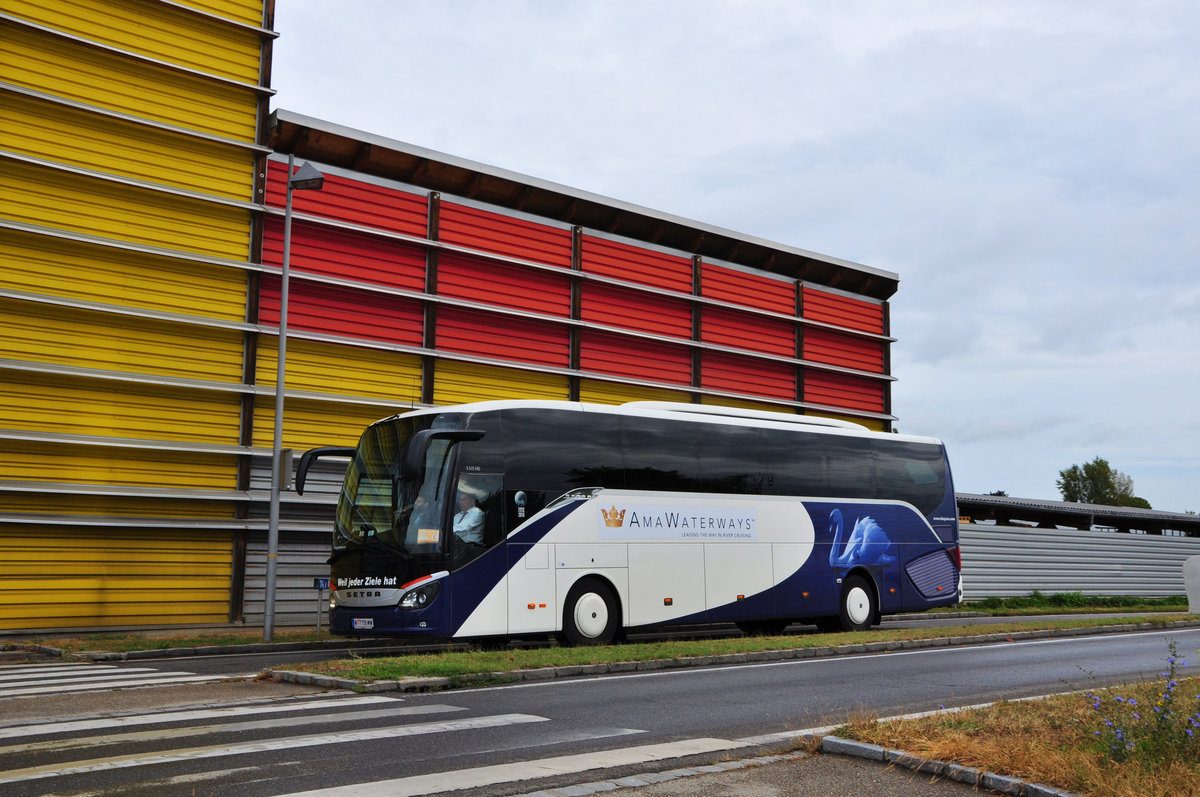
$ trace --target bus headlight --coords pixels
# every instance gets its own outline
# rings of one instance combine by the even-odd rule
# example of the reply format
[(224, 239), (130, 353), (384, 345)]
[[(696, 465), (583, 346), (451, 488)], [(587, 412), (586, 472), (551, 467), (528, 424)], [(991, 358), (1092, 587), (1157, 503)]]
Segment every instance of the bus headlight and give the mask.
[(401, 609), (420, 609), (426, 607), (436, 596), (440, 590), (441, 581), (431, 581), (408, 591), (401, 598), (399, 605)]

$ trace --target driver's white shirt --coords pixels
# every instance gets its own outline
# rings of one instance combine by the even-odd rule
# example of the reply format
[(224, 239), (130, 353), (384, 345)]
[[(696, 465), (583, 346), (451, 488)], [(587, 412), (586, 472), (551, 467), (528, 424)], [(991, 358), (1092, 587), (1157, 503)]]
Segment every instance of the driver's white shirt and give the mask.
[(459, 511), (454, 517), (453, 531), (465, 542), (471, 542), (479, 544), (483, 543), (484, 512), (477, 507), (472, 507), (465, 511)]

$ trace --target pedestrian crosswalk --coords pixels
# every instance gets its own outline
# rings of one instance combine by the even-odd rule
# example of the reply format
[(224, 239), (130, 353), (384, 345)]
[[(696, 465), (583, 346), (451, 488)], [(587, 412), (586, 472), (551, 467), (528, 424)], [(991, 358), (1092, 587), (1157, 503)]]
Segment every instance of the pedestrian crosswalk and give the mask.
[[(5, 723), (0, 700), (0, 794), (14, 797), (47, 793), (94, 794), (112, 790), (134, 793), (166, 793), (199, 793), (194, 784), (203, 783), (215, 793), (276, 794), (308, 787), (309, 782), (298, 773), (310, 766), (343, 782), (359, 782), (361, 762), (352, 755), (366, 743), (401, 744), (410, 739), (550, 722), (546, 717), (508, 712), (472, 716), (466, 708), (435, 701), (414, 705), (398, 697), (341, 693), (330, 695), (287, 696), (218, 705), (187, 706), (146, 712)], [(319, 767), (306, 761), (323, 753), (326, 761)], [(23, 674), (0, 669), (0, 678), (10, 678)], [(330, 757), (329, 750), (344, 751)]]
[(0, 698), (35, 697), (141, 687), (205, 682), (230, 679), (229, 675), (202, 675), (180, 671), (163, 670), (149, 667), (120, 667), (115, 665), (80, 663), (57, 663), (51, 664), (13, 665), (0, 667)]
[[(212, 690), (212, 702), (177, 703), (158, 695), (113, 703), (103, 695), (56, 702), (56, 716), (38, 716), (36, 697), (76, 689), (109, 690), (135, 684), (218, 677), (106, 665), (44, 664), (0, 667), (0, 793), (6, 797), (124, 793), (141, 795), (214, 794), (361, 797), (435, 794), (464, 789), (485, 790), (548, 778), (569, 778), (576, 773), (743, 748), (750, 742), (733, 739), (689, 739), (630, 745), (648, 731), (593, 723), (573, 704), (544, 716), (530, 712), (520, 692), (482, 690), (457, 702), (450, 693), (419, 695), (257, 691), (253, 682), (222, 703), (226, 690)], [(195, 690), (187, 690), (181, 699), (196, 701)], [(70, 715), (72, 705), (87, 713)]]

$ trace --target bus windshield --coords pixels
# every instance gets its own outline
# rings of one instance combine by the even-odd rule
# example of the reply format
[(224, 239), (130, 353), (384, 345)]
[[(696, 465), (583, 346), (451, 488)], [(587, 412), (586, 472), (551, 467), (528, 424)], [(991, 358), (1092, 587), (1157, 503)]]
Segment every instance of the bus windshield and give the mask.
[(336, 516), (334, 548), (339, 549), (370, 544), (381, 544), (398, 552), (410, 554), (437, 554), (442, 548), (441, 522), (451, 446), (450, 440), (432, 439), (424, 453), (423, 466), (417, 473), (402, 473), (408, 447), (416, 443), (415, 433), (428, 428), (454, 428), (457, 424), (442, 416), (421, 416), (416, 418), (392, 419), (374, 424), (362, 436), (343, 483)]

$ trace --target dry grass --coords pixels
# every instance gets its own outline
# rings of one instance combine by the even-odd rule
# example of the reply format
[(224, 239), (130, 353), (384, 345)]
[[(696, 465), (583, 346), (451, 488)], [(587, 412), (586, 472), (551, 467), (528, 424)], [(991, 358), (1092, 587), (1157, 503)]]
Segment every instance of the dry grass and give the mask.
[(1049, 785), (1090, 797), (1177, 797), (1200, 794), (1200, 749), (1185, 734), (1191, 717), (1200, 717), (1200, 680), (1180, 680), (1173, 696), (1178, 710), (1171, 723), (1181, 741), (1172, 740), (1165, 751), (1153, 741), (1163, 731), (1152, 720), (1138, 727), (1128, 712), (1121, 721), (1137, 739), (1134, 749), (1115, 761), (1104, 719), (1114, 719), (1115, 698), (1134, 699), (1139, 707), (1152, 707), (1163, 698), (1165, 680), (1096, 691), (1104, 707), (1096, 710), (1093, 697), (1080, 693), (1031, 701), (1003, 702), (981, 709), (940, 713), (921, 719), (879, 722), (869, 718), (855, 718), (837, 733), (860, 741), (906, 751), (922, 758), (949, 761), (987, 771)]

